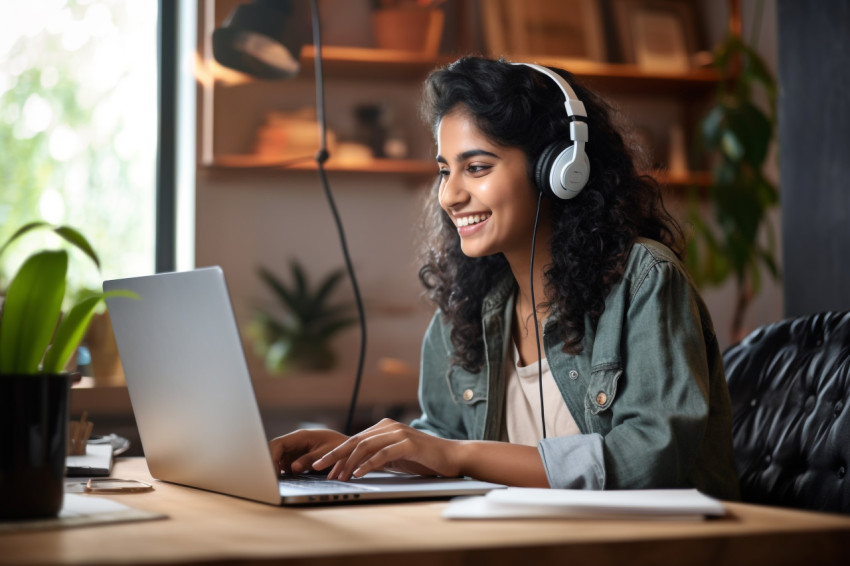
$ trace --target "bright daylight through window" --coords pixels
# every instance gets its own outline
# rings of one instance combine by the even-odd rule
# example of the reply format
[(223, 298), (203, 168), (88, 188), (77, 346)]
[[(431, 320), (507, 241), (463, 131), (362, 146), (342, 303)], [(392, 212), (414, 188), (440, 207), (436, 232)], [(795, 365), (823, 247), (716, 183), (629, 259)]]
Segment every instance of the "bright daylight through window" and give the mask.
[[(34, 220), (71, 225), (84, 233), (101, 257), (102, 270), (99, 275), (76, 250), (71, 252), (72, 268), (68, 271), (72, 292), (100, 286), (100, 280), (154, 271), (157, 116), (157, 2), (146, 0), (28, 0), (5, 3), (0, 21), (0, 242), (5, 241), (19, 226)], [(7, 273), (1, 273), (2, 283), (35, 246), (62, 246), (55, 234), (35, 232), (20, 241), (2, 261)]]

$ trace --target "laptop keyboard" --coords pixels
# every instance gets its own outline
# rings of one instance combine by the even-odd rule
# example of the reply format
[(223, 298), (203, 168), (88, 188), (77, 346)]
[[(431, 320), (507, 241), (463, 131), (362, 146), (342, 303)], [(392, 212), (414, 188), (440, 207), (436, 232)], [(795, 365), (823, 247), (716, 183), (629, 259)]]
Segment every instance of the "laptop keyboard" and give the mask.
[(341, 481), (331, 480), (321, 477), (297, 476), (278, 480), (281, 488), (294, 488), (294, 489), (314, 492), (320, 489), (324, 492), (329, 493), (345, 493), (374, 491), (374, 488), (364, 486)]

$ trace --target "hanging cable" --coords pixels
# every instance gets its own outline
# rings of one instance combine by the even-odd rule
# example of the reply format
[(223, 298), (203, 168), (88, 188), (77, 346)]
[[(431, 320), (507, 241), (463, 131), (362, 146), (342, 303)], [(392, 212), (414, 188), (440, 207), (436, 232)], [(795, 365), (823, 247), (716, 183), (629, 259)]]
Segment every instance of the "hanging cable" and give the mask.
[(326, 128), (324, 93), (321, 48), (321, 28), (317, 0), (310, 0), (313, 37), (315, 56), (316, 94), (316, 103), (317, 119), (320, 131), (320, 146), (315, 158), (320, 179), (323, 188), (338, 231), (341, 246), (348, 274), (353, 290), (359, 318), (361, 337), (359, 356), (353, 391), (346, 419), (344, 433), (351, 436), (355, 410), (357, 403), (365, 358), (367, 336), (365, 314), (359, 289), (347, 245), (344, 231), (325, 171), (324, 164), (329, 157), (326, 142)]

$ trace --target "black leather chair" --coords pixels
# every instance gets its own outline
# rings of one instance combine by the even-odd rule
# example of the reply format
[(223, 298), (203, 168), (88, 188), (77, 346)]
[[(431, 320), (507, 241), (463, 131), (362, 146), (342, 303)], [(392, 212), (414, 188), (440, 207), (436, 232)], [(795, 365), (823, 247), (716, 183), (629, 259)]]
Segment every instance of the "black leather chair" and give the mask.
[(733, 419), (732, 428), (736, 462), (743, 500), (747, 502), (850, 513), (850, 415), (850, 312), (824, 313), (782, 321), (764, 326), (754, 331), (740, 343), (724, 351), (723, 358), (732, 403)]

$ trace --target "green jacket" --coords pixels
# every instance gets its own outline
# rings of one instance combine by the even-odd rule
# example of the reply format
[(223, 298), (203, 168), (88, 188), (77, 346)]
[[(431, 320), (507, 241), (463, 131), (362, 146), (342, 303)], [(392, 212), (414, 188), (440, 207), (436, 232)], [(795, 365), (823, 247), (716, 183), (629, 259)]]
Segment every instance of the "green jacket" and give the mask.
[[(639, 239), (631, 250), (622, 279), (612, 287), (605, 301), (605, 309), (595, 328), (588, 321), (581, 355), (565, 354), (554, 330), (557, 322), (552, 316), (545, 323), (543, 341), (550, 368), (565, 401), (582, 434), (543, 439), (538, 446), (551, 488), (620, 489), (695, 487), (704, 493), (723, 499), (737, 499), (739, 494), (731, 441), (731, 408), (721, 357), (709, 314), (681, 262), (668, 248), (653, 240)], [(478, 374), (450, 364), (452, 349), (449, 326), (437, 312), (424, 338), (419, 398), (423, 415), (411, 423), (417, 428), (445, 438), (499, 440), (505, 417), (505, 365), (508, 359), (516, 284), (510, 275), (491, 289), (482, 306), (485, 365)]]

